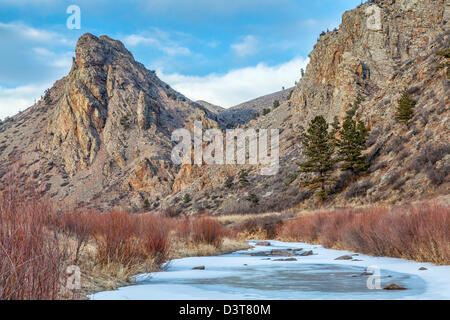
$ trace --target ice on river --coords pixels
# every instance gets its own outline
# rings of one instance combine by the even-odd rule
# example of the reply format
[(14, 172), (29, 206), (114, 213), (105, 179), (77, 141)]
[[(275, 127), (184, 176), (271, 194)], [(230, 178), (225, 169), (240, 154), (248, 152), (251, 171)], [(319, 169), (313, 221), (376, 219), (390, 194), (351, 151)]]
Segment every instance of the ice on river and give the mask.
[[(225, 255), (209, 257), (193, 257), (174, 260), (170, 261), (165, 271), (136, 276), (136, 284), (113, 291), (98, 292), (90, 297), (95, 300), (104, 299), (116, 300), (120, 299), (145, 300), (213, 300), (276, 299), (450, 299), (450, 266), (438, 266), (427, 263), (420, 263), (403, 259), (367, 256), (346, 251), (326, 249), (321, 246), (302, 243), (290, 243), (270, 240), (271, 246), (255, 246), (256, 241), (248, 241), (254, 248)], [(265, 256), (264, 252), (289, 249), (292, 256)], [(407, 290), (386, 290), (380, 289), (392, 283), (402, 286)], [(334, 260), (344, 255), (353, 256), (352, 260)], [(299, 254), (312, 249), (313, 255), (303, 257)], [(275, 261), (275, 259), (295, 258), (297, 261)], [(204, 266), (206, 270), (193, 270), (193, 267)], [(419, 270), (422, 266), (428, 270)], [(293, 251), (300, 248), (304, 250)]]

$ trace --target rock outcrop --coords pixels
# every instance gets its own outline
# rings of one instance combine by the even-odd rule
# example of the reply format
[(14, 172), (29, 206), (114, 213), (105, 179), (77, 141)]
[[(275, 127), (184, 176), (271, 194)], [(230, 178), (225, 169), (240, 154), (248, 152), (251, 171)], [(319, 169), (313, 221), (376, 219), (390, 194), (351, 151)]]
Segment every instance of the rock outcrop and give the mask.
[[(353, 10), (344, 13), (340, 27), (333, 31), (321, 35), (309, 56), (310, 60), (304, 75), (297, 84), (289, 99), (268, 114), (245, 124), (243, 128), (280, 128), (280, 172), (272, 177), (261, 177), (257, 168), (251, 166), (229, 167), (226, 175), (221, 174), (224, 168), (212, 168), (203, 175), (222, 178), (204, 186), (204, 194), (197, 192), (196, 181), (183, 192), (197, 195), (193, 202), (200, 206), (212, 207), (215, 212), (245, 212), (279, 210), (292, 207), (303, 207), (360, 205), (372, 203), (392, 203), (407, 202), (449, 195), (450, 152), (449, 99), (449, 80), (444, 65), (445, 59), (435, 53), (449, 46), (449, 32), (450, 8), (448, 2), (442, 0), (406, 1), (380, 0), (364, 4)], [(356, 181), (349, 180), (344, 171), (336, 174), (337, 184), (332, 188), (330, 200), (319, 204), (302, 185), (303, 176), (298, 174), (297, 162), (303, 161), (300, 138), (313, 116), (322, 115), (331, 123), (336, 115), (342, 121), (345, 113), (358, 96), (365, 98), (356, 116), (371, 128), (367, 152), (371, 165), (369, 174)], [(405, 87), (417, 102), (414, 119), (409, 127), (401, 126), (395, 118), (397, 101)], [(242, 189), (238, 182), (238, 175), (241, 168), (249, 169), (249, 185)], [(248, 200), (250, 193), (259, 197), (258, 206)], [(179, 194), (167, 199), (172, 205), (176, 205)], [(218, 205), (211, 199), (218, 196), (223, 197)]]
[[(292, 92), (282, 92), (281, 106), (253, 120), (251, 115), (232, 124), (226, 116), (234, 113), (203, 102), (193, 102), (171, 88), (134, 59), (122, 43), (104, 36), (84, 35), (78, 41), (72, 69), (66, 77), (58, 81), (38, 103), (0, 126), (0, 186), (9, 183), (8, 172), (13, 168), (22, 186), (33, 185), (38, 192), (53, 199), (63, 209), (92, 207), (102, 210), (117, 206), (139, 209), (147, 202), (155, 210), (171, 207), (181, 208), (188, 213), (207, 210), (217, 213), (279, 210), (291, 207), (310, 208), (320, 205), (303, 186), (296, 162), (303, 161), (300, 136), (314, 115), (323, 115), (330, 123), (336, 115), (341, 121), (350, 104), (359, 96), (365, 98), (356, 116), (371, 128), (367, 153), (371, 166), (368, 174), (356, 181), (347, 179), (344, 172), (336, 172), (337, 183), (331, 190), (331, 198), (321, 206), (362, 205), (372, 203), (398, 203), (449, 195), (450, 147), (448, 61), (435, 53), (449, 47), (449, 32), (450, 8), (446, 0), (376, 0), (344, 13), (339, 29), (321, 35), (310, 56), (310, 62), (305, 73)], [(259, 167), (230, 165), (218, 166), (175, 166), (170, 158), (172, 148), (171, 133), (178, 128), (192, 129), (194, 121), (201, 121), (204, 128), (238, 125), (242, 128), (280, 128), (280, 172), (273, 176), (260, 176)], [(396, 102), (405, 88), (417, 102), (411, 126), (400, 125), (395, 118)], [(244, 186), (239, 182), (239, 170), (247, 169), (249, 183)], [(254, 111), (267, 106), (267, 99), (256, 99)], [(182, 201), (187, 193), (191, 201)]]
[[(34, 175), (27, 169), (23, 176), (28, 178), (27, 183), (47, 181), (41, 191), (59, 202), (75, 206), (91, 205), (102, 208), (116, 205), (141, 208), (144, 198), (154, 202), (172, 192), (172, 186), (178, 170), (172, 163), (170, 156), (172, 147), (171, 132), (178, 128), (190, 128), (194, 121), (201, 120), (205, 127), (217, 127), (211, 113), (174, 90), (160, 80), (156, 74), (134, 60), (133, 55), (118, 41), (105, 36), (97, 37), (91, 34), (85, 34), (78, 41), (72, 68), (69, 74), (49, 90), (49, 96), (15, 118), (15, 122), (40, 127), (28, 144), (21, 146), (12, 141), (11, 145), (22, 150), (16, 154), (25, 167), (33, 162)], [(49, 172), (42, 171), (44, 157), (53, 164)], [(31, 155), (24, 151), (34, 149), (36, 154)], [(3, 157), (3, 161), (12, 160), (11, 157)], [(4, 132), (5, 138), (9, 133), (7, 127)]]

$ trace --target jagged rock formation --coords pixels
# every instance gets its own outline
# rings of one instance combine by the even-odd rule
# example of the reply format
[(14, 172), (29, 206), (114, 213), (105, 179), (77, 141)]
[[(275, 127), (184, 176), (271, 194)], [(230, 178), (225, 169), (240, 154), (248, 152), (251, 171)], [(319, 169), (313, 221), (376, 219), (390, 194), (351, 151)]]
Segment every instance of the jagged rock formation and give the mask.
[[(450, 10), (449, 5), (445, 0), (405, 1), (379, 1), (364, 4), (344, 14), (339, 29), (321, 36), (310, 55), (310, 62), (303, 77), (295, 88), (290, 99), (269, 114), (248, 123), (244, 127), (261, 128), (277, 128), (281, 129), (280, 144), (281, 168), (277, 175), (270, 177), (259, 176), (259, 168), (249, 167), (249, 187), (239, 188), (238, 177), (239, 168), (212, 168), (182, 192), (196, 195), (193, 201), (194, 211), (204, 209), (220, 212), (235, 212), (277, 210), (292, 207), (340, 206), (380, 202), (395, 203), (449, 195), (450, 151), (449, 101), (448, 97), (449, 83), (445, 69), (441, 67), (444, 59), (435, 53), (449, 46), (449, 30)], [(372, 130), (369, 140), (368, 154), (371, 164), (370, 173), (356, 181), (349, 180), (345, 172), (336, 174), (338, 181), (332, 190), (332, 196), (328, 202), (320, 205), (301, 184), (302, 178), (295, 163), (302, 160), (300, 134), (307, 126), (309, 121), (317, 115), (323, 115), (330, 123), (336, 115), (342, 121), (345, 112), (359, 94), (365, 99), (356, 117), (369, 125)], [(405, 87), (418, 102), (412, 124), (408, 127), (398, 124), (395, 118), (397, 101)], [(367, 21), (374, 15), (373, 5), (379, 8), (381, 25), (377, 26)], [(205, 177), (220, 177), (219, 181), (207, 184), (198, 182)], [(246, 199), (253, 193), (259, 197), (259, 204), (255, 205)], [(181, 194), (166, 199), (172, 205), (176, 205)]]
[[(371, 166), (368, 175), (356, 181), (349, 180), (343, 171), (335, 173), (338, 181), (331, 191), (333, 196), (322, 206), (340, 206), (378, 202), (395, 203), (449, 195), (450, 150), (449, 101), (449, 80), (441, 57), (435, 53), (449, 46), (450, 7), (445, 0), (379, 0), (364, 4), (344, 14), (339, 29), (321, 36), (310, 55), (310, 61), (304, 76), (290, 94), (289, 89), (281, 93), (280, 106), (266, 115), (251, 121), (248, 111), (236, 124), (243, 128), (280, 128), (280, 172), (273, 176), (260, 176), (258, 166), (243, 166), (249, 170), (248, 185), (240, 186), (238, 174), (242, 166), (175, 166), (169, 158), (173, 144), (169, 139), (173, 130), (181, 127), (192, 128), (194, 120), (202, 121), (204, 127), (224, 127), (231, 122), (222, 115), (234, 113), (203, 102), (195, 103), (173, 90), (135, 60), (119, 41), (87, 34), (79, 39), (72, 69), (68, 76), (56, 82), (47, 95), (34, 106), (18, 115), (0, 127), (0, 178), (3, 184), (7, 183), (8, 170), (14, 167), (22, 185), (35, 185), (38, 191), (51, 198), (63, 208), (90, 207), (105, 209), (117, 206), (139, 209), (147, 198), (154, 210), (172, 206), (190, 212), (209, 210), (216, 213), (275, 210), (291, 207), (317, 207), (318, 203), (302, 185), (296, 162), (302, 160), (300, 134), (314, 116), (323, 114), (330, 123), (336, 115), (341, 120), (350, 104), (360, 95), (365, 99), (356, 117), (369, 125), (372, 131), (368, 141)], [(414, 119), (409, 127), (399, 124), (394, 115), (398, 98), (405, 87), (417, 102)], [(276, 100), (271, 98), (255, 100), (255, 109), (261, 110)], [(372, 23), (374, 10), (380, 10), (379, 25)], [(248, 200), (250, 193), (258, 196), (259, 204)], [(187, 192), (193, 200), (184, 204), (183, 197)]]
[[(144, 198), (154, 202), (170, 193), (178, 169), (172, 163), (170, 156), (172, 147), (171, 132), (177, 128), (191, 127), (195, 120), (201, 120), (205, 127), (216, 127), (217, 123), (212, 118), (212, 113), (173, 90), (153, 73), (137, 62), (120, 41), (113, 40), (106, 36), (97, 37), (87, 33), (78, 40), (72, 68), (68, 76), (58, 82), (49, 91), (49, 95), (31, 108), (15, 117), (14, 122), (6, 125), (0, 137), (10, 138), (10, 132), (16, 128), (30, 140), (21, 145), (13, 138), (1, 155), (2, 163), (19, 161), (21, 168), (26, 167), (22, 177), (28, 177), (26, 183), (37, 183), (41, 192), (49, 195), (56, 201), (76, 206), (84, 205), (106, 207), (117, 205), (140, 207)], [(29, 137), (30, 133), (25, 127), (33, 127), (33, 137)], [(18, 150), (13, 155), (9, 150)]]

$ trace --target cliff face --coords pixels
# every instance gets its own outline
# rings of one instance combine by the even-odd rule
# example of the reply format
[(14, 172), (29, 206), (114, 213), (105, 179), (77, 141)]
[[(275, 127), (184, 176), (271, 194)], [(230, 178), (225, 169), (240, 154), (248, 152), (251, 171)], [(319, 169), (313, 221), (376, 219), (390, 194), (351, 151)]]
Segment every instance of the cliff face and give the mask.
[[(195, 193), (198, 199), (192, 203), (199, 208), (210, 208), (218, 212), (227, 212), (277, 210), (294, 206), (300, 207), (339, 206), (379, 202), (394, 203), (449, 195), (450, 149), (449, 102), (448, 97), (449, 83), (445, 68), (440, 67), (445, 59), (435, 53), (449, 46), (449, 34), (450, 6), (445, 0), (401, 1), (385, 0), (365, 4), (344, 14), (339, 29), (321, 36), (310, 55), (310, 62), (303, 77), (298, 83), (289, 100), (267, 115), (245, 125), (254, 128), (281, 128), (280, 145), (280, 173), (272, 177), (260, 177), (257, 168), (248, 167), (250, 186), (240, 189), (238, 181), (239, 168), (212, 168), (204, 175), (222, 177), (205, 185), (196, 182), (182, 193)], [(332, 189), (331, 199), (324, 204), (318, 204), (302, 186), (303, 176), (298, 174), (297, 162), (302, 161), (300, 132), (308, 127), (308, 122), (317, 115), (323, 115), (330, 123), (336, 115), (341, 121), (346, 111), (359, 94), (365, 99), (356, 116), (372, 129), (368, 144), (368, 154), (371, 164), (370, 173), (356, 182), (348, 180), (345, 174), (337, 171), (336, 176), (338, 181)], [(401, 126), (395, 119), (397, 101), (405, 87), (417, 102), (414, 121), (409, 127)], [(252, 192), (261, 200), (257, 206), (246, 200)], [(224, 182), (231, 179), (234, 183), (229, 190)], [(181, 195), (167, 199), (174, 205)]]
[[(193, 121), (201, 120), (204, 128), (218, 126), (223, 110), (206, 107), (190, 101), (164, 83), (153, 73), (137, 62), (121, 43), (104, 36), (98, 38), (89, 34), (82, 36), (77, 44), (75, 61), (69, 75), (56, 83), (42, 100), (0, 128), (0, 178), (7, 184), (7, 168), (14, 166), (22, 184), (34, 184), (37, 190), (63, 206), (107, 208), (118, 206), (141, 208), (146, 198), (154, 210), (172, 206), (181, 208), (188, 213), (206, 209), (217, 213), (274, 210), (292, 207), (315, 207), (319, 205), (302, 186), (303, 176), (298, 174), (297, 162), (302, 161), (300, 133), (316, 115), (323, 115), (330, 123), (336, 115), (341, 120), (349, 106), (359, 95), (365, 98), (356, 116), (372, 128), (367, 151), (371, 165), (369, 174), (358, 181), (349, 181), (342, 172), (335, 173), (338, 181), (332, 190), (332, 196), (325, 206), (339, 206), (380, 202), (394, 203), (449, 195), (450, 149), (449, 103), (448, 96), (449, 83), (443, 57), (436, 55), (437, 51), (448, 48), (450, 9), (445, 0), (381, 0), (365, 4), (344, 14), (339, 29), (321, 36), (310, 55), (310, 62), (303, 77), (298, 83), (287, 101), (280, 100), (281, 105), (270, 113), (240, 127), (280, 129), (280, 170), (277, 175), (266, 177), (259, 175), (259, 169), (251, 166), (174, 166), (170, 158), (172, 144), (170, 137), (173, 130), (180, 127), (192, 128)], [(405, 87), (417, 102), (414, 118), (409, 128), (396, 122), (395, 115), (397, 101)], [(249, 184), (241, 187), (238, 175), (242, 167), (249, 171)], [(247, 200), (252, 193), (259, 197), (259, 204)], [(187, 192), (193, 200), (185, 204), (182, 199)]]
[(310, 55), (310, 60), (305, 76), (299, 83), (291, 101), (307, 119), (314, 112), (313, 106), (320, 107), (320, 112), (331, 117), (335, 115), (341, 116), (346, 107), (358, 94), (369, 99), (393, 86), (408, 85), (406, 76), (415, 77), (418, 70), (410, 69), (402, 69), (416, 64), (427, 57), (437, 46), (445, 44), (444, 37), (448, 36), (449, 9), (444, 0), (414, 0), (410, 1), (375, 1), (345, 13), (342, 18), (342, 24), (338, 30), (321, 36)]
[[(172, 89), (141, 64), (135, 61), (132, 55), (120, 42), (104, 36), (98, 37), (87, 33), (78, 40), (72, 68), (68, 76), (58, 82), (38, 104), (16, 117), (14, 122), (6, 126), (2, 135), (8, 137), (15, 127), (36, 127), (34, 137), (21, 146), (19, 141), (10, 141), (8, 148), (1, 155), (3, 161), (19, 162), (22, 169), (27, 168), (22, 177), (30, 177), (26, 183), (37, 183), (41, 192), (60, 202), (76, 206), (82, 205), (109, 206), (120, 205), (140, 207), (145, 198), (154, 202), (170, 193), (178, 169), (173, 166), (170, 157), (172, 147), (171, 134), (176, 128), (191, 127), (194, 120), (202, 120), (205, 127), (217, 127), (216, 122), (212, 119), (212, 113)], [(31, 130), (22, 128), (23, 135), (29, 137)], [(15, 159), (8, 151), (15, 148)]]

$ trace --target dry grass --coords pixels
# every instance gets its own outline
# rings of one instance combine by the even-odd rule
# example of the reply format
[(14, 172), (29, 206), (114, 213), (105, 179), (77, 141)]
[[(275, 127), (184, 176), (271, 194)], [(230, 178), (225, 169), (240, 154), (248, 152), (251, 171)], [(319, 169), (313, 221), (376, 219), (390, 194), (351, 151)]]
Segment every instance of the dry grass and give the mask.
[(130, 283), (130, 278), (139, 273), (158, 271), (162, 264), (169, 259), (191, 256), (216, 255), (249, 248), (245, 241), (232, 239), (235, 235), (216, 220), (206, 215), (191, 217), (168, 217), (164, 215), (142, 214), (129, 214), (123, 211), (114, 211), (107, 213), (98, 213), (94, 212), (65, 214), (56, 219), (53, 225), (57, 226), (58, 230), (70, 235), (74, 253), (74, 260), (81, 266), (83, 273), (83, 288), (86, 294), (102, 290), (111, 290)]
[(211, 256), (225, 254), (233, 252), (250, 248), (250, 247), (246, 241), (245, 242), (246, 238), (240, 239), (236, 239), (227, 237), (223, 239), (222, 244), (219, 248), (213, 245), (204, 243), (200, 244), (196, 244), (192, 242), (187, 242), (183, 240), (178, 239), (174, 240), (174, 244), (170, 253), (169, 256), (170, 259), (177, 259), (186, 257), (197, 256)]
[(331, 248), (352, 250), (371, 255), (397, 257), (438, 264), (450, 264), (450, 207), (446, 205), (433, 203), (423, 203), (414, 205), (392, 208), (378, 207), (362, 209), (344, 209), (333, 212), (311, 214), (302, 216), (286, 222), (280, 229), (278, 236), (281, 240), (300, 241), (322, 244), (326, 247)]
[(68, 248), (61, 239), (59, 235), (49, 232), (47, 226), (49, 219), (49, 206), (43, 202), (39, 201), (35, 194), (31, 198), (27, 199), (19, 192), (12, 180), (7, 189), (0, 194), (0, 300), (42, 300), (55, 299), (60, 296), (60, 291), (65, 269), (67, 256), (69, 255)]
[[(112, 290), (131, 283), (132, 276), (140, 273), (157, 271), (170, 258), (179, 257), (222, 254), (249, 247), (245, 241), (235, 239), (236, 234), (208, 215), (203, 215), (191, 218), (149, 214), (132, 214), (118, 210), (106, 213), (92, 212), (72, 212), (59, 215), (54, 214), (48, 202), (36, 196), (24, 198), (11, 181), (8, 189), (0, 194), (0, 299), (73, 299), (86, 298), (86, 295), (103, 290)], [(70, 265), (76, 265), (81, 269), (82, 290), (68, 291), (64, 289), (67, 278), (66, 267)]]

